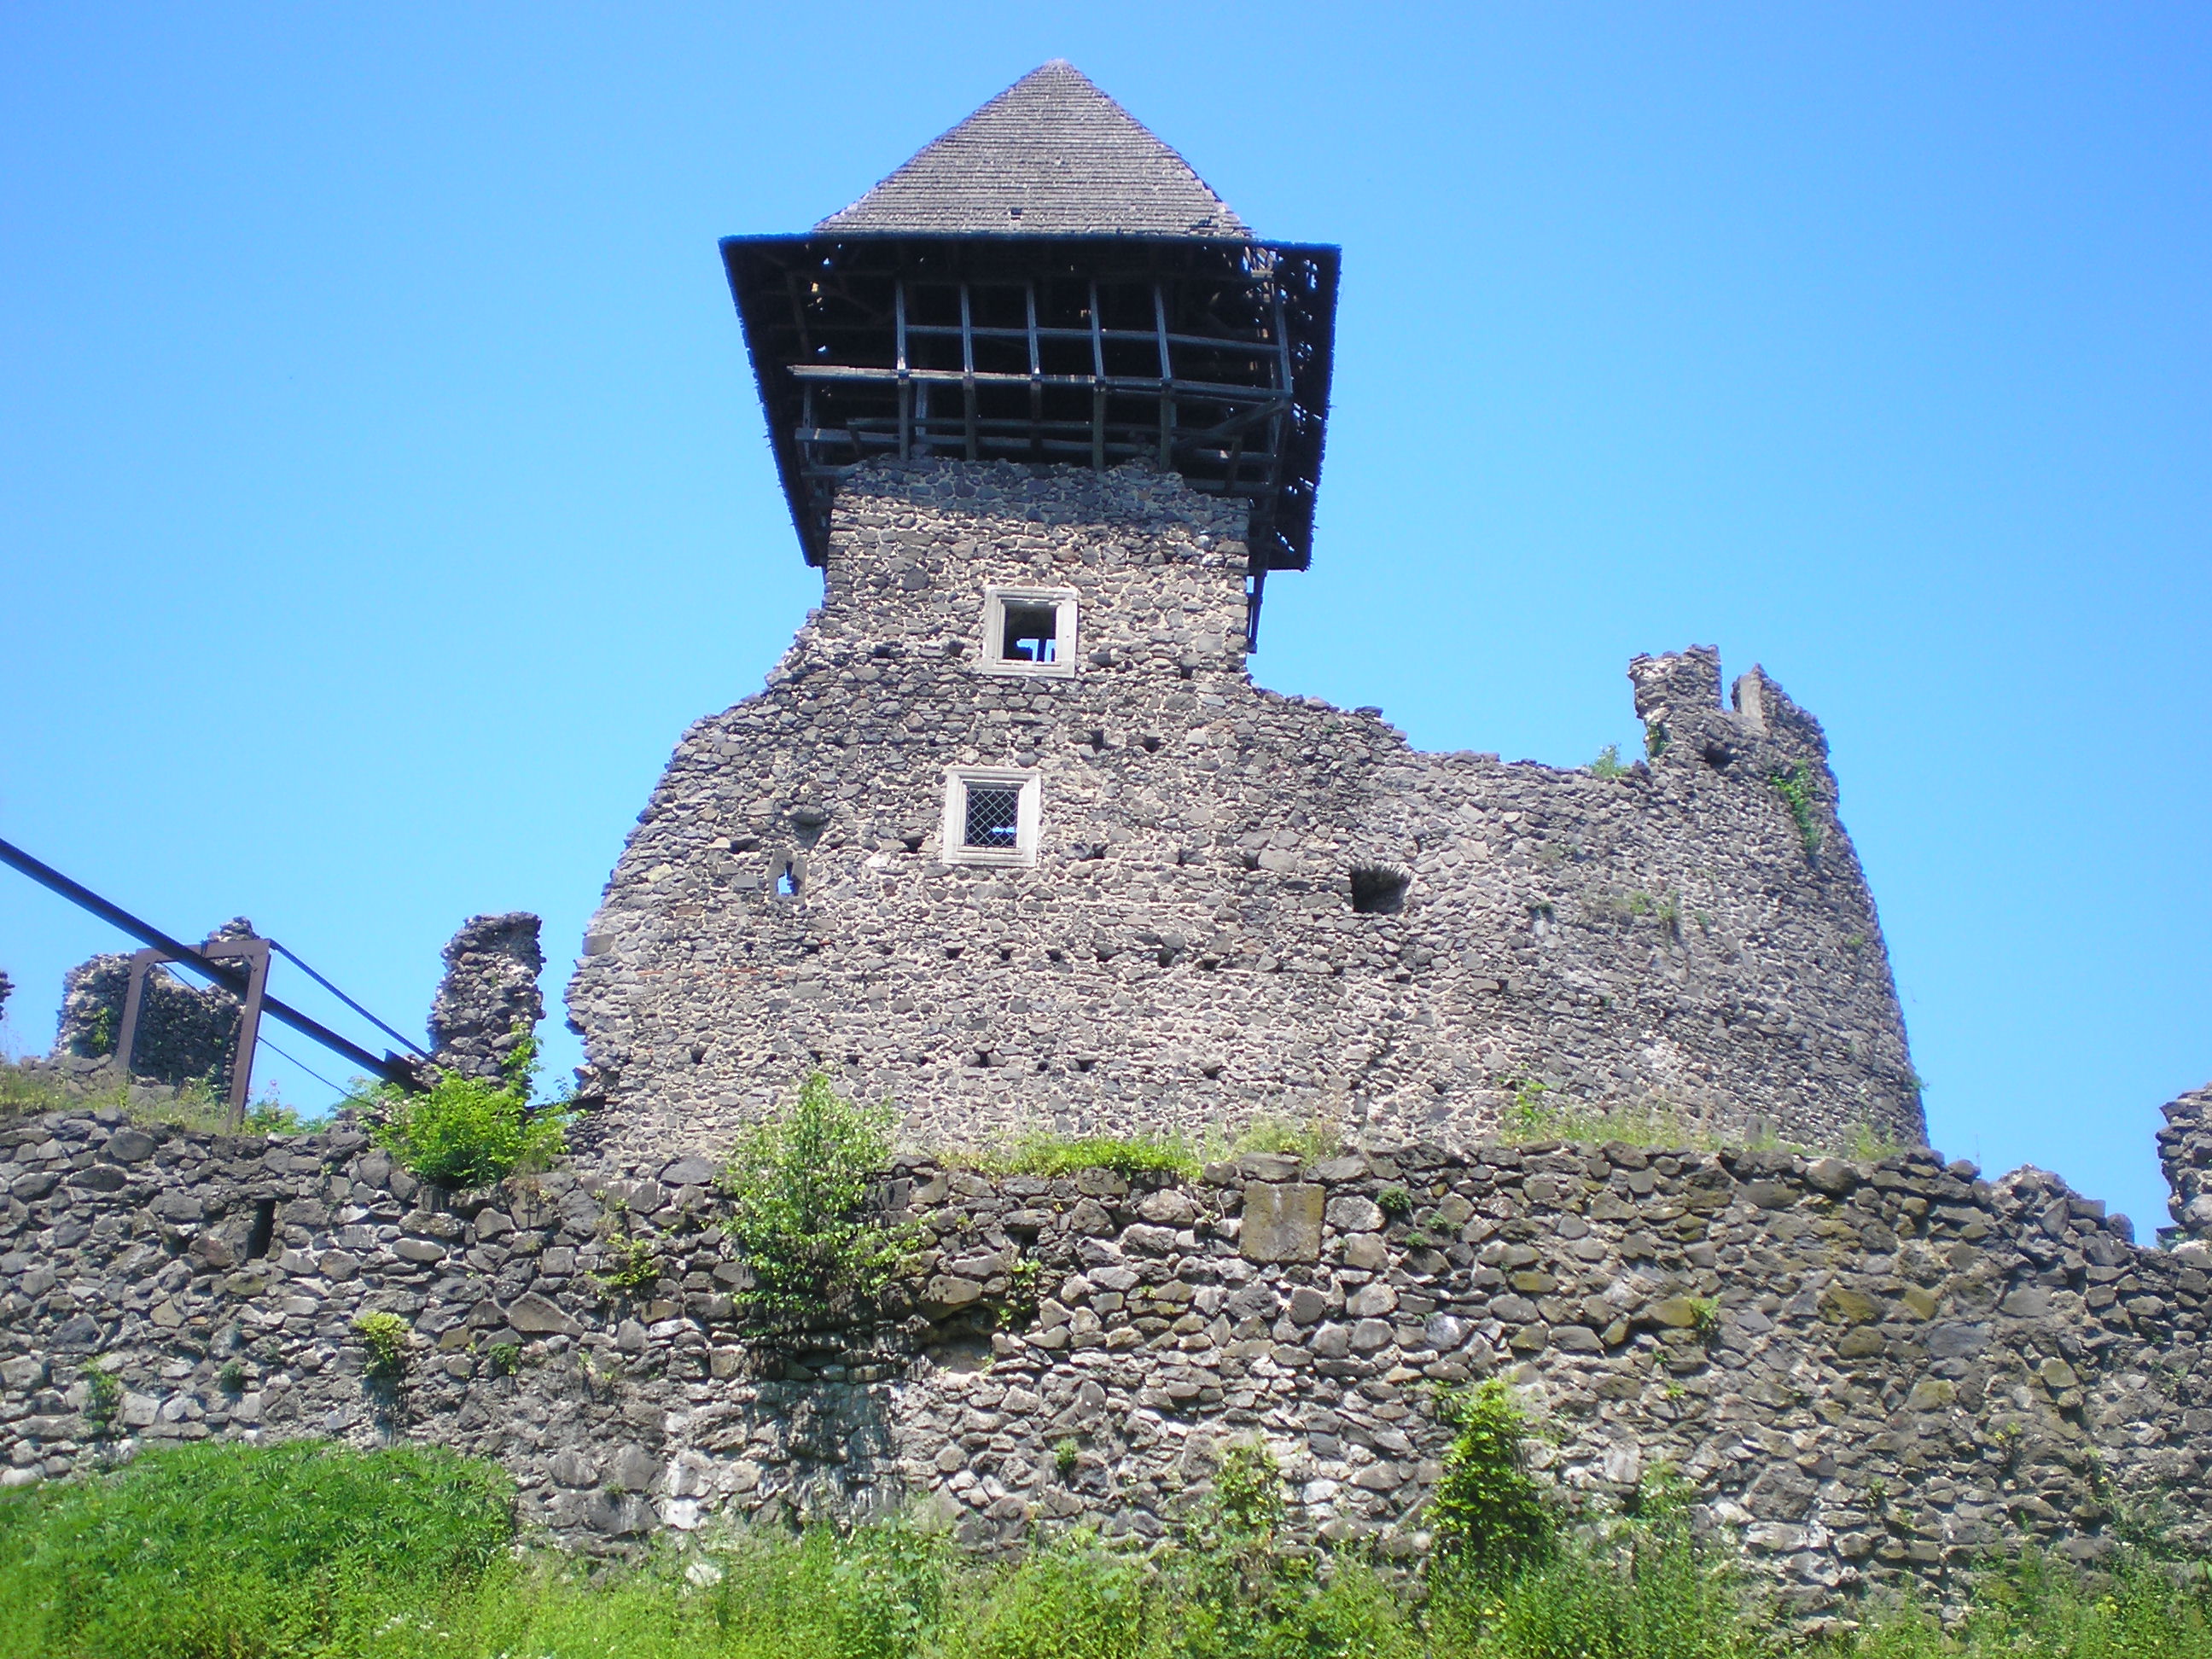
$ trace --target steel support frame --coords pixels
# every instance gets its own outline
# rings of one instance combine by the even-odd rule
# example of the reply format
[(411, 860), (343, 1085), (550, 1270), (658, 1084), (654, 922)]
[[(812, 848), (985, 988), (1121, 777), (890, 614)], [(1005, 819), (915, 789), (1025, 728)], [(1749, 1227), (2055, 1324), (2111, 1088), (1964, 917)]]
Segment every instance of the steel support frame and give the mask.
[[(226, 1107), (228, 1121), (234, 1130), (244, 1123), (270, 964), (270, 941), (258, 937), (212, 939), (198, 948), (198, 956), (214, 961), (240, 961), (245, 967), (246, 981)], [(131, 955), (126, 997), (112, 1063), (126, 1087), (130, 1082), (137, 1027), (143, 1010), (147, 975), (155, 965), (182, 960), (179, 954), (149, 946)]]

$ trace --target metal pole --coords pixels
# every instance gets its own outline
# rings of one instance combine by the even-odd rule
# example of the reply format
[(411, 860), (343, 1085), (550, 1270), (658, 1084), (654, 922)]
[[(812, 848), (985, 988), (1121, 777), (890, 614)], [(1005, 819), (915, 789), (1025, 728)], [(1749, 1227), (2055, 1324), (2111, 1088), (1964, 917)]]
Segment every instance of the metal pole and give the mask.
[[(252, 975), (222, 964), (124, 910), (3, 839), (0, 839), (0, 860), (140, 940), (230, 989), (243, 1000), (252, 993)], [(388, 1054), (380, 1058), (272, 996), (262, 996), (261, 1011), (383, 1079), (410, 1091), (419, 1091), (422, 1086), (412, 1067), (398, 1055)]]

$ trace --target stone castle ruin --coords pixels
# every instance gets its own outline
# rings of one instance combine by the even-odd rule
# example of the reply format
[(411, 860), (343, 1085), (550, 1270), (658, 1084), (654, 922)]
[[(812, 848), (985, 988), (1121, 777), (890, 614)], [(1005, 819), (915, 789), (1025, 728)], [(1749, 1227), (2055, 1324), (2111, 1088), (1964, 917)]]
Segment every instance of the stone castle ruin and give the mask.
[[(1698, 647), (1629, 666), (1650, 758), (1610, 775), (1415, 751), (1376, 714), (1259, 690), (1246, 673), (1267, 576), (1308, 562), (1328, 374), (1335, 251), (1261, 242), (1167, 149), (1071, 68), (1048, 64), (810, 234), (724, 244), (796, 527), (826, 591), (764, 691), (687, 732), (613, 872), (569, 988), (591, 1116), (568, 1165), (469, 1194), (427, 1188), (347, 1120), (304, 1137), (203, 1135), (102, 1109), (0, 1118), (0, 1486), (69, 1476), (149, 1444), (315, 1434), (436, 1441), (505, 1464), (526, 1522), (603, 1553), (735, 1520), (845, 1519), (914, 1506), (975, 1548), (1012, 1550), (1068, 1522), (1138, 1540), (1164, 1534), (1235, 1442), (1264, 1439), (1287, 1476), (1290, 1531), (1417, 1559), (1447, 1443), (1432, 1389), (1504, 1375), (1541, 1424), (1532, 1461), (1562, 1505), (1601, 1515), (1664, 1466), (1795, 1610), (1847, 1617), (1858, 1589), (1910, 1579), (1948, 1597), (1990, 1557), (2031, 1542), (2093, 1563), (2138, 1526), (2201, 1553), (2212, 1540), (2212, 1088), (2172, 1102), (2158, 1144), (2173, 1194), (2163, 1249), (2039, 1170), (1990, 1180), (1929, 1150), (1875, 911), (1840, 821), (1820, 728), (1756, 668), (1723, 701), (1716, 653)], [(749, 1271), (720, 1228), (715, 1178), (738, 1127), (815, 1068), (900, 1108), (906, 1145), (880, 1200), (921, 1242), (874, 1324), (765, 1343), (738, 1316)], [(984, 1175), (955, 1154), (1024, 1130), (1227, 1132), (1269, 1116), (1336, 1128), (1337, 1156), (1219, 1155), (1200, 1174)], [(442, 1063), (489, 1078), (538, 1012), (536, 918), (477, 916), (449, 945), (431, 1030)], [(1494, 1134), (1531, 1100), (1697, 1131), (1674, 1146)], [(356, 1320), (372, 1311), (406, 1322), (404, 1388), (373, 1376)], [(74, 981), (64, 1048), (98, 1025), (113, 986)]]
[(1235, 1130), (1263, 1115), (1467, 1144), (1532, 1083), (1588, 1108), (1658, 1110), (1689, 1127), (1832, 1145), (1856, 1126), (1912, 1145), (1925, 1131), (1878, 921), (1846, 835), (1820, 726), (1754, 669), (1723, 709), (1716, 653), (1700, 648), (1630, 667), (1653, 758), (1616, 777), (1414, 750), (1377, 714), (1261, 690), (1247, 672), (1267, 576), (1309, 562), (1333, 323), (1335, 252), (1258, 240), (1179, 158), (1070, 67), (1032, 74), (809, 235), (724, 244), (794, 518), (825, 595), (761, 693), (687, 732), (611, 878), (568, 995), (617, 1164), (644, 1170), (680, 1145), (727, 1133), (812, 1067), (896, 1105), (917, 1138), (969, 1145), (1022, 1129)]

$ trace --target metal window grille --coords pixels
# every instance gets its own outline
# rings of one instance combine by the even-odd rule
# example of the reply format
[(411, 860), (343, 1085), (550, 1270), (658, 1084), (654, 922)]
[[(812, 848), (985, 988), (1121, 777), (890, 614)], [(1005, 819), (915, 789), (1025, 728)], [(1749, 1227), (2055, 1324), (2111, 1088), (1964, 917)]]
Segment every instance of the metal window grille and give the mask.
[(1013, 852), (1018, 845), (1020, 787), (969, 784), (965, 792), (963, 844), (969, 848)]

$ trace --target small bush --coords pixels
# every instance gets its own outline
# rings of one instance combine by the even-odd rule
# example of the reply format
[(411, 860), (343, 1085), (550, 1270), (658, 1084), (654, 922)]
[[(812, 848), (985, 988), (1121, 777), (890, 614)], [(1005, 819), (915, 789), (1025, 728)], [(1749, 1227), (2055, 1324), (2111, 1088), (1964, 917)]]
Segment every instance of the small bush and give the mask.
[(950, 1647), (962, 1659), (1133, 1659), (1158, 1650), (1154, 1628), (1158, 1589), (1156, 1577), (1140, 1556), (1109, 1548), (1088, 1532), (1077, 1532), (1040, 1550), (984, 1589), (961, 1610), (960, 1633)]
[(372, 1377), (386, 1381), (397, 1381), (403, 1377), (406, 1370), (407, 1346), (412, 1330), (404, 1318), (390, 1311), (370, 1311), (356, 1317), (352, 1328), (367, 1351), (366, 1373)]
[(120, 1381), (110, 1371), (96, 1364), (88, 1368), (82, 1376), (87, 1395), (82, 1413), (97, 1438), (111, 1433), (122, 1406), (124, 1389)]
[(443, 1071), (428, 1093), (407, 1094), (387, 1084), (373, 1091), (368, 1099), (374, 1141), (415, 1176), (441, 1188), (461, 1189), (488, 1185), (519, 1170), (545, 1169), (563, 1154), (568, 1110), (558, 1101), (533, 1108), (529, 1098), (536, 1055), (534, 1039), (523, 1035), (496, 1082)]
[(1597, 778), (1609, 780), (1626, 775), (1633, 769), (1621, 760), (1619, 745), (1615, 744), (1607, 744), (1590, 763), (1588, 769)]
[(840, 1097), (826, 1076), (817, 1073), (805, 1082), (792, 1104), (748, 1128), (740, 1137), (721, 1180), (732, 1212), (724, 1225), (755, 1279), (738, 1298), (757, 1321), (778, 1328), (801, 1325), (846, 1312), (872, 1299), (895, 1275), (910, 1249), (910, 1231), (890, 1226), (867, 1209), (871, 1188), (890, 1162), (895, 1116), (890, 1107), (865, 1108)]
[(1555, 1543), (1553, 1522), (1525, 1467), (1526, 1420), (1507, 1383), (1491, 1378), (1470, 1389), (1439, 1395), (1438, 1414), (1457, 1430), (1429, 1511), (1438, 1559), (1449, 1577), (1492, 1581), (1551, 1557)]
[(1808, 857), (1817, 854), (1822, 843), (1822, 829), (1817, 816), (1817, 778), (1805, 761), (1796, 761), (1770, 774), (1769, 781), (1785, 803), (1798, 830), (1802, 847)]
[(657, 1285), (661, 1276), (661, 1264), (651, 1244), (629, 1231), (626, 1210), (618, 1206), (611, 1213), (610, 1228), (602, 1243), (605, 1260), (602, 1269), (588, 1276), (604, 1297), (639, 1297)]

